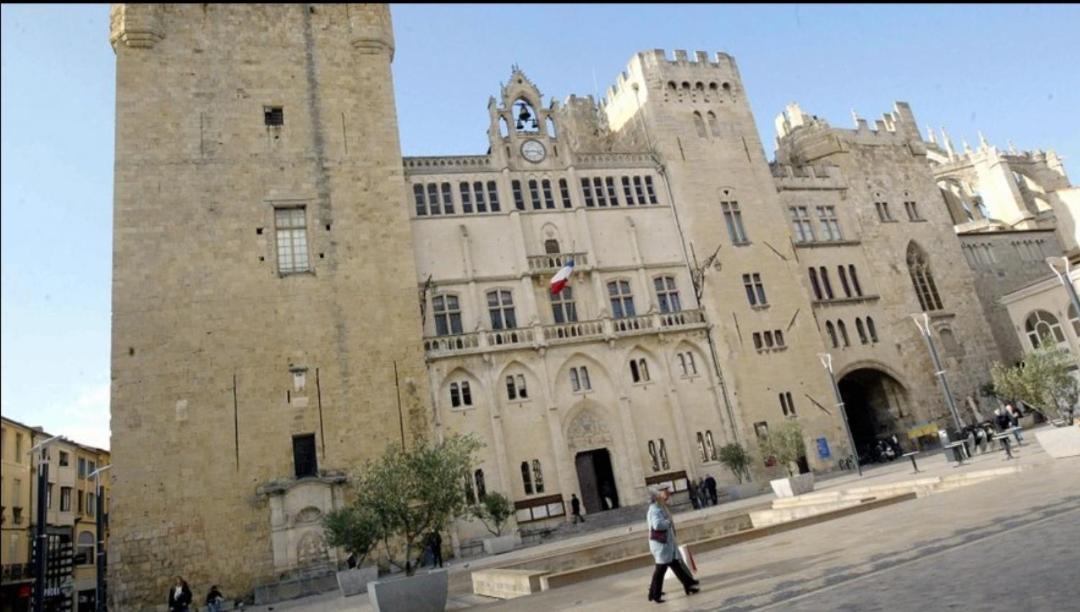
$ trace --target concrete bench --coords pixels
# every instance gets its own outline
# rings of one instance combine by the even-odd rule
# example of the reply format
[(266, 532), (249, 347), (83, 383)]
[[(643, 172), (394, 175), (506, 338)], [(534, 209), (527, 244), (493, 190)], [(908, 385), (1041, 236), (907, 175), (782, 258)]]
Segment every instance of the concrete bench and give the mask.
[(476, 570), (472, 574), (473, 590), (474, 594), (503, 599), (510, 599), (525, 596), (542, 591), (541, 578), (551, 572), (544, 570), (493, 569)]

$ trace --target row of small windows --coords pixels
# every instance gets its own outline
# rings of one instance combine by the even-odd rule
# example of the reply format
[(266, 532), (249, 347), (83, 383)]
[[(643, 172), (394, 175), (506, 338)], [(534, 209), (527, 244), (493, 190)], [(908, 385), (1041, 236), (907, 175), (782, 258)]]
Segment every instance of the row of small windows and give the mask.
[[(874, 203), (880, 222), (898, 222), (892, 215), (888, 202), (882, 201), (876, 201)], [(917, 203), (913, 201), (906, 201), (902, 203), (908, 216), (909, 221), (924, 221), (919, 212)]]
[(526, 495), (538, 494), (544, 492), (544, 487), (543, 478), (540, 461), (534, 458), (531, 463), (531, 478), (530, 475), (530, 462), (524, 461), (520, 465), (524, 491)]
[[(616, 207), (620, 205), (619, 189), (615, 177), (582, 177), (580, 180), (583, 198), (586, 207)], [(651, 176), (622, 176), (620, 180), (623, 202), (628, 206), (654, 204), (659, 204), (653, 181)]]
[(1034, 240), (1012, 241), (1011, 243), (1022, 261), (1031, 262), (1039, 262), (1044, 261), (1047, 256), (1044, 246), (1046, 240), (1040, 239)]
[(697, 444), (701, 458), (702, 463), (719, 460), (718, 453), (716, 448), (711, 430), (707, 430), (704, 432), (697, 432), (696, 436), (697, 440)]
[[(817, 301), (832, 300), (836, 299), (831, 283), (828, 269), (824, 266), (808, 268), (811, 287)], [(862, 297), (863, 293), (854, 265), (837, 265), (837, 272), (845, 298)]]
[(754, 332), (752, 335), (754, 347), (757, 351), (761, 352), (774, 349), (782, 349), (786, 348), (784, 336), (782, 330), (770, 330), (762, 332)]
[[(1057, 317), (1044, 310), (1037, 310), (1029, 315), (1025, 322), (1025, 332), (1033, 349), (1038, 349), (1046, 345), (1067, 346), (1065, 335)], [(1069, 305), (1067, 313), (1075, 338), (1080, 339), (1080, 321), (1075, 306)]]
[[(846, 348), (851, 346), (846, 324), (843, 320), (838, 320), (835, 324), (831, 321), (826, 321), (826, 329), (832, 348)], [(879, 341), (877, 331), (872, 317), (866, 316), (864, 325), (864, 319), (857, 317), (855, 320), (855, 325), (861, 344), (865, 345), (870, 344), (875, 344)]]
[(661, 469), (666, 470), (670, 469), (670, 464), (668, 458), (665, 441), (661, 438), (656, 440), (649, 440), (647, 444), (648, 451), (651, 459), (652, 472), (659, 472)]
[[(707, 85), (701, 81), (694, 83), (692, 87), (690, 82), (684, 80), (681, 84), (681, 90), (685, 92), (693, 91), (701, 93), (705, 92), (707, 87), (708, 91), (715, 93), (722, 89), (725, 91), (730, 91), (731, 87), (730, 83), (724, 82), (719, 85), (715, 82), (709, 82)], [(679, 90), (680, 86), (674, 81), (668, 81), (667, 86), (668, 92), (675, 92)]]
[(985, 243), (981, 244), (965, 244), (961, 246), (965, 257), (970, 267), (975, 268), (987, 268), (997, 263), (996, 257), (991, 244)]
[(793, 206), (789, 208), (796, 243), (806, 243), (820, 241), (842, 241), (843, 237), (836, 214), (835, 206), (818, 206), (814, 208), (820, 227), (820, 235), (816, 234), (813, 225), (809, 206)]
[[(455, 214), (453, 188), (450, 182), (443, 183), (413, 184), (416, 212), (418, 216), (449, 214)], [(488, 181), (486, 185), (486, 192), (484, 183), (479, 181), (471, 182), (461, 181), (459, 185), (462, 213), (479, 213), (488, 212), (489, 208), (491, 212), (500, 212), (498, 193), (495, 181)]]
[[(556, 202), (553, 193), (551, 181), (546, 179), (539, 181), (534, 179), (527, 182), (529, 199), (532, 210), (556, 209)], [(511, 185), (515, 208), (519, 210), (526, 210), (526, 204), (520, 180), (512, 180)], [(558, 183), (560, 200), (563, 208), (572, 208), (568, 184), (565, 179), (559, 179)], [(541, 192), (544, 197), (541, 199)]]

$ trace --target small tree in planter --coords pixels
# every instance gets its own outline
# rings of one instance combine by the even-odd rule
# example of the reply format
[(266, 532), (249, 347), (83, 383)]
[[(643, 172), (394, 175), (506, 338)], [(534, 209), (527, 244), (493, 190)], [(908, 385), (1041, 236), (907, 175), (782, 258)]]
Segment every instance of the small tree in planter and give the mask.
[(1060, 414), (1067, 424), (1072, 422), (1073, 410), (1080, 392), (1077, 381), (1070, 375), (1069, 368), (1075, 361), (1067, 352), (1057, 348), (1050, 339), (1046, 338), (1043, 343), (1043, 347), (1025, 356), (1023, 363), (1013, 368), (1008, 368), (999, 363), (994, 364), (991, 371), (994, 388), (999, 396), (1020, 400), (1039, 409), (1045, 410), (1052, 407)]
[(381, 528), (376, 516), (368, 508), (354, 506), (337, 509), (327, 514), (323, 520), (323, 524), (326, 541), (332, 546), (344, 548), (348, 552), (356, 557), (356, 567), (362, 566), (366, 558), (382, 538)]
[(749, 474), (748, 469), (752, 459), (745, 449), (737, 443), (729, 443), (719, 449), (719, 461), (725, 465), (737, 478), (741, 485), (744, 481), (744, 476), (748, 478)]
[(492, 535), (498, 537), (502, 536), (502, 531), (506, 523), (513, 512), (513, 507), (507, 498), (498, 492), (486, 493), (478, 504), (474, 505), (470, 510), (470, 514), (478, 519)]

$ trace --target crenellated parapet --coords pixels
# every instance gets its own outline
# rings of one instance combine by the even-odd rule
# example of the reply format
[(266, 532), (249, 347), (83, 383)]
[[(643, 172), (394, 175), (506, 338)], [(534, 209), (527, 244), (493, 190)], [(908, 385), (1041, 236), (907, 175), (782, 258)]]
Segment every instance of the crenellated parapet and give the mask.
[(831, 165), (812, 164), (802, 165), (784, 164), (775, 162), (770, 165), (770, 170), (778, 190), (832, 190), (843, 189), (847, 187), (839, 167)]

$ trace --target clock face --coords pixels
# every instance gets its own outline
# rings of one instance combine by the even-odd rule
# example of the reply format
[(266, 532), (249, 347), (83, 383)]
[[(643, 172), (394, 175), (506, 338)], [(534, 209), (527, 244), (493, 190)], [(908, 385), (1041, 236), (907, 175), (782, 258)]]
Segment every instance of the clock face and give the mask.
[(546, 156), (546, 150), (544, 146), (541, 142), (534, 140), (526, 140), (521, 147), (521, 152), (524, 158), (529, 161), (534, 163), (542, 161)]

